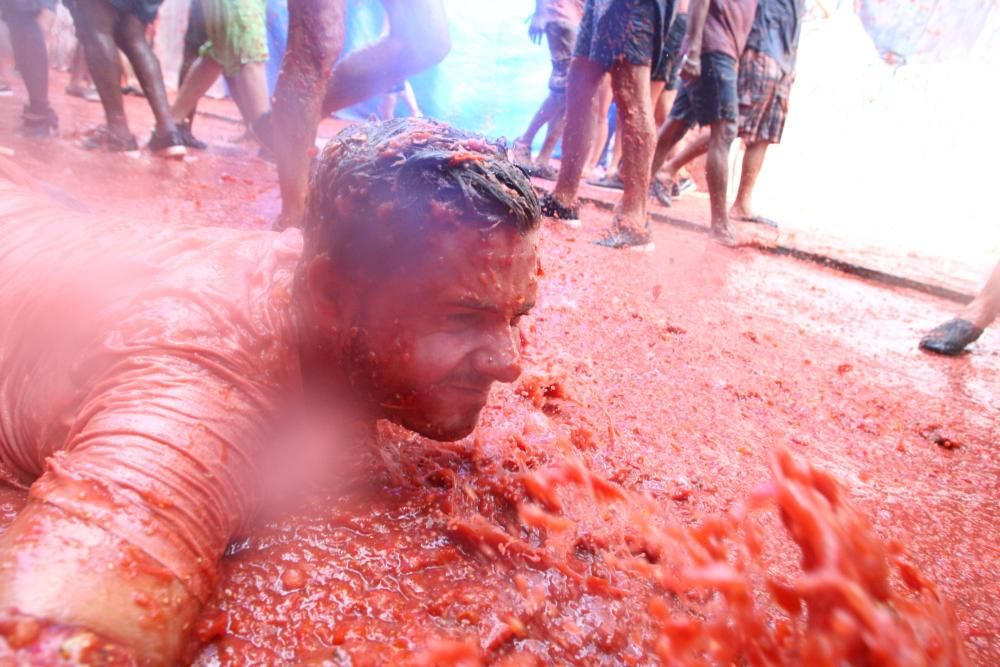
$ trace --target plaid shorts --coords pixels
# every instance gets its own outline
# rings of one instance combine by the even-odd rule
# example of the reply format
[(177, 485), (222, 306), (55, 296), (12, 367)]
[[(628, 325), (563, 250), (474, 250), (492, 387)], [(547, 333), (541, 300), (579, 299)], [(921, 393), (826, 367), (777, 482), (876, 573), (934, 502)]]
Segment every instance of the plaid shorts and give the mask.
[(794, 73), (785, 73), (775, 60), (766, 54), (747, 48), (741, 57), (738, 78), (739, 118), (739, 135), (746, 143), (751, 144), (763, 142), (773, 144), (780, 142), (788, 111), (788, 103), (791, 87), (794, 80)]

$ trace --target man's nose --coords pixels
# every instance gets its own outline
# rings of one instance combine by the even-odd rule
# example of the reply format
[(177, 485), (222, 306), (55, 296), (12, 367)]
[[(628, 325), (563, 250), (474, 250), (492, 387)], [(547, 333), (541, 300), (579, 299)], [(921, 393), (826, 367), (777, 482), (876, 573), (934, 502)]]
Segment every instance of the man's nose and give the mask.
[(500, 382), (509, 383), (515, 381), (520, 375), (522, 371), (518, 329), (511, 327), (505, 327), (504, 331), (498, 332), (491, 337), (489, 342), (478, 351), (476, 357), (476, 370), (480, 373)]

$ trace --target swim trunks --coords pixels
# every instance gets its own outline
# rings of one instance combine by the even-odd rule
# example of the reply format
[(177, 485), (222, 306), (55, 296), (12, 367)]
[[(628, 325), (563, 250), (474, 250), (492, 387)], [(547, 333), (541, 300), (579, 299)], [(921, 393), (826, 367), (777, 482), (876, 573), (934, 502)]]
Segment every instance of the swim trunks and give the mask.
[(232, 75), (243, 65), (268, 61), (269, 56), (267, 42), (266, 13), (266, 0), (202, 0), (205, 28), (208, 40), (201, 48), (201, 55), (210, 57), (221, 65), (227, 75)]

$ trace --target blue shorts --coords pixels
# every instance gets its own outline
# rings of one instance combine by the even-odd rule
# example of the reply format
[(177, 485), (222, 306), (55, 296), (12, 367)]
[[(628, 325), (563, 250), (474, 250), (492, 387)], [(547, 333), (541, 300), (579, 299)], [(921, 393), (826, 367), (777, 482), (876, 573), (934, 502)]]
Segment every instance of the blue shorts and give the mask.
[(700, 77), (691, 84), (683, 80), (670, 113), (671, 118), (683, 120), (691, 124), (709, 125), (721, 121), (737, 122), (739, 117), (739, 105), (736, 62), (730, 55), (714, 52), (702, 54), (702, 67)]

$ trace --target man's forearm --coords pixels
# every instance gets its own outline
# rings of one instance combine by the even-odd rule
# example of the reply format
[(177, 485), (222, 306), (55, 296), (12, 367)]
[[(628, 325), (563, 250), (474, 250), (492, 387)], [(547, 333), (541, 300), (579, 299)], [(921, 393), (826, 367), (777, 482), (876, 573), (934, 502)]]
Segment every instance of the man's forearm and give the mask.
[[(80, 629), (81, 637), (91, 632), (123, 646), (142, 664), (174, 664), (180, 655), (187, 629), (192, 625), (200, 605), (180, 581), (160, 564), (136, 548), (99, 527), (44, 502), (32, 500), (0, 539), (0, 614), (17, 614), (36, 619), (43, 624), (53, 623)], [(20, 648), (30, 652), (31, 645)]]
[(702, 47), (703, 35), (711, 0), (691, 0), (688, 13), (688, 24), (685, 39), (689, 52), (694, 52), (700, 55)]

